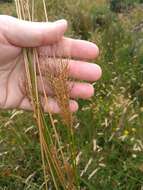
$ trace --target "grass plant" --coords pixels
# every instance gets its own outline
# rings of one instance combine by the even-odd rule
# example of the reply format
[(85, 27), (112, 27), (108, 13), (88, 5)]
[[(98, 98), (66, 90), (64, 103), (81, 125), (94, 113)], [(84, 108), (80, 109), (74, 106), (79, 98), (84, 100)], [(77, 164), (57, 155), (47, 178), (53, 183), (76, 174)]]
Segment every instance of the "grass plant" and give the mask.
[[(62, 58), (56, 59), (54, 49), (53, 47), (53, 58), (51, 59), (47, 57), (39, 58), (38, 53), (36, 48), (23, 48), (23, 54), (25, 66), (27, 82), (27, 92), (34, 112), (34, 116), (38, 127), (40, 144), (41, 148), (41, 154), (43, 166), (44, 175), (45, 183), (44, 185), (46, 190), (53, 188), (57, 190), (62, 189), (66, 190), (66, 189), (70, 190), (79, 189), (77, 172), (76, 163), (76, 151), (74, 139), (73, 122), (73, 117), (69, 105), (70, 98), (69, 96), (70, 90), (68, 86), (69, 71), (68, 70), (68, 60), (64, 61)], [(47, 84), (49, 84), (55, 95), (55, 99), (56, 99), (61, 111), (61, 117), (68, 136), (68, 142), (66, 142), (69, 148), (63, 148), (61, 147), (63, 140), (55, 125), (53, 116), (50, 110), (48, 110), (49, 118), (50, 116), (51, 126), (47, 126), (46, 117), (44, 113), (43, 104), (48, 105), (49, 98), (46, 93), (43, 77), (45, 77)], [(34, 18), (35, 14), (34, 10), (36, 9), (35, 4), (35, 0), (30, 1), (26, 0), (17, 0), (15, 1), (18, 18), (31, 21), (35, 21)], [(43, 91), (43, 98), (38, 90), (37, 72), (39, 73)], [(45, 21), (48, 21), (48, 19), (45, 0), (41, 1), (45, 15)], [(45, 62), (46, 67), (44, 68), (45, 72), (42, 71), (40, 62), (41, 60)]]

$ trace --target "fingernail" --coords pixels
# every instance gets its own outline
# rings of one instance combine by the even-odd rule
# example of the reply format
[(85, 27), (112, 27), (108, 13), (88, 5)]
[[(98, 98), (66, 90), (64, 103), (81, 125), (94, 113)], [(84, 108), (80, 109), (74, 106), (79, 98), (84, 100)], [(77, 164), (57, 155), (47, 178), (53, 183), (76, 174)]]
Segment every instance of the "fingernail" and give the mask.
[(67, 26), (67, 20), (63, 19), (59, 20), (54, 22), (59, 25), (63, 24)]

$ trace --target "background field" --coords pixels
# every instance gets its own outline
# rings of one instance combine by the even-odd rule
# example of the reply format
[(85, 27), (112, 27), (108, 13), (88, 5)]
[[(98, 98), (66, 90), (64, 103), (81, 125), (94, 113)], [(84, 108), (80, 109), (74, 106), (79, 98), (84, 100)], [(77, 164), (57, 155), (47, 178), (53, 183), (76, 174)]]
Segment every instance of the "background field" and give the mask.
[[(94, 84), (95, 88), (95, 96), (91, 99), (87, 101), (79, 100), (80, 110), (77, 114), (77, 118), (79, 125), (77, 132), (77, 142), (80, 154), (79, 165), (80, 172), (88, 165), (87, 170), (83, 176), (83, 183), (90, 190), (143, 190), (143, 10), (143, 0), (113, 0), (109, 1), (103, 0), (60, 0), (52, 0), (47, 3), (48, 7), (49, 19), (54, 20), (58, 18), (66, 18), (69, 22), (69, 30), (67, 35), (72, 37), (84, 39), (97, 43), (100, 48), (100, 57), (95, 62), (102, 66), (103, 72), (103, 76), (101, 80)], [(38, 132), (32, 117), (32, 113), (25, 113), (27, 112), (13, 110), (13, 111), (0, 111), (0, 190), (40, 190), (42, 182), (42, 171), (40, 157), (40, 151), (38, 141)], [(14, 5), (9, 3), (0, 3), (0, 14), (7, 14), (16, 15)]]

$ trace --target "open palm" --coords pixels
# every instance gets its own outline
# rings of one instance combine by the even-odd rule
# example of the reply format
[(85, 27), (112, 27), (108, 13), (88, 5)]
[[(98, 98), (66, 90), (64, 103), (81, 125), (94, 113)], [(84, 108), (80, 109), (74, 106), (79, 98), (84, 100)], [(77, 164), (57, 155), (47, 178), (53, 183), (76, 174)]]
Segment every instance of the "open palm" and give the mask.
[[(27, 47), (35, 47), (38, 49), (38, 53), (45, 56), (52, 56), (51, 47), (55, 44), (57, 48), (57, 57), (62, 48), (62, 58), (71, 56), (71, 60), (69, 62), (69, 70), (70, 76), (76, 79), (88, 81), (93, 82), (99, 79), (101, 75), (101, 71), (100, 67), (95, 64), (89, 63), (88, 64), (87, 60), (94, 59), (98, 54), (98, 49), (96, 45), (92, 43), (88, 42), (64, 37), (64, 34), (67, 29), (67, 22), (63, 20), (51, 23), (51, 22), (40, 23), (24, 21), (8, 16), (1, 15), (0, 18), (0, 108), (5, 109), (18, 108), (22, 109), (31, 110), (31, 105), (27, 96), (25, 92), (25, 78), (26, 78), (23, 58), (22, 53), (22, 48)], [(82, 82), (84, 83), (76, 83), (73, 87), (71, 91), (71, 96), (70, 107), (72, 111), (76, 111), (78, 108), (77, 102), (72, 99), (81, 98), (86, 99), (91, 97), (94, 93), (94, 89), (92, 85), (88, 83)], [(47, 95), (51, 96), (49, 103), (50, 104), (45, 106), (45, 111), (50, 108), (52, 112), (57, 113), (60, 111), (56, 102), (52, 97), (52, 93), (50, 89), (46, 86)], [(39, 81), (39, 90), (42, 91), (41, 86)]]

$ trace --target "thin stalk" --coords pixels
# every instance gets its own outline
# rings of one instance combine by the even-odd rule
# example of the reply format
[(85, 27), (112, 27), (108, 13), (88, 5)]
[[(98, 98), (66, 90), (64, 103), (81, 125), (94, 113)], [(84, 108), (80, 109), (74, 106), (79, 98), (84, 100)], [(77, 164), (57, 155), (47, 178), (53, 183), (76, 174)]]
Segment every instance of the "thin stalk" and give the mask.
[[(40, 77), (41, 82), (42, 84), (42, 88), (43, 90), (46, 103), (48, 106), (48, 100), (45, 89), (44, 85), (44, 81), (43, 80), (41, 71), (40, 66), (39, 60), (37, 55), (37, 61), (38, 69)], [(49, 110), (48, 111), (52, 125), (54, 131), (57, 141), (59, 148), (60, 146), (60, 141), (58, 133), (56, 129), (56, 128), (52, 115)], [(62, 158), (63, 162), (65, 160), (64, 156), (64, 152), (63, 154), (62, 149), (60, 149), (60, 151)]]
[[(36, 118), (40, 135), (42, 135), (40, 139), (40, 143), (42, 144), (46, 144), (44, 140), (43, 133), (43, 126), (41, 118), (41, 116), (37, 116), (41, 113), (39, 113), (39, 109), (38, 110), (37, 107), (38, 105), (38, 109), (39, 107), (39, 100), (38, 95), (37, 82), (34, 77), (36, 77), (35, 73), (32, 66), (32, 62), (31, 62), (30, 58), (29, 58), (28, 63), (28, 65), (26, 61), (25, 65), (28, 71), (28, 76), (34, 76), (30, 79), (31, 81), (29, 82), (34, 84), (32, 85), (31, 86), (31, 91), (32, 95), (33, 105), (35, 108), (35, 110)], [(52, 169), (50, 171), (53, 177), (53, 181), (55, 185), (56, 186), (57, 186), (56, 181), (55, 183), (56, 179), (53, 174)], [(47, 154), (47, 149), (44, 145), (45, 154)], [(26, 57), (29, 57), (30, 54), (29, 55), (29, 51), (27, 54), (28, 56)], [(49, 162), (48, 158), (47, 161)], [(36, 85), (36, 89), (35, 87)], [(34, 86), (34, 90), (33, 88)], [(33, 94), (32, 92), (33, 90)], [(36, 93), (36, 97), (35, 95)], [(50, 168), (50, 165), (49, 166)]]
[[(41, 121), (40, 112), (40, 102), (38, 92), (37, 79), (36, 72), (37, 74), (36, 69), (36, 65), (34, 64), (34, 69), (33, 67), (34, 71), (35, 84), (36, 94), (35, 92), (36, 96), (37, 111), (38, 118), (37, 120), (39, 124), (37, 125), (42, 126), (40, 122)], [(40, 139), (41, 153), (43, 166), (44, 174), (45, 182), (45, 186), (46, 190), (48, 190), (48, 186), (46, 176), (46, 169), (44, 156), (44, 152), (42, 144), (42, 129), (43, 128), (39, 127), (39, 135)], [(34, 61), (35, 64), (36, 63), (36, 59), (32, 60)], [(35, 59), (35, 56), (34, 57)]]
[[(68, 140), (70, 148), (71, 159), (73, 168), (74, 170), (76, 183), (78, 187), (79, 186), (78, 179), (77, 169), (76, 162), (76, 149), (74, 137), (73, 126), (73, 121), (71, 112), (69, 110), (69, 105), (68, 108), (64, 108), (67, 110), (68, 116), (67, 122), (66, 123), (66, 118), (67, 116), (62, 115), (63, 119), (65, 119), (65, 124), (67, 131)], [(69, 100), (69, 92), (68, 87), (66, 83), (68, 82), (66, 81), (62, 81), (61, 77), (60, 79), (60, 74), (59, 75), (59, 79), (58, 77), (57, 83), (59, 83), (59, 86), (64, 89), (62, 96), (65, 94), (67, 97), (64, 101), (68, 106)], [(56, 87), (57, 84), (52, 83), (53, 90), (55, 91), (56, 96), (59, 103), (59, 106), (62, 110), (62, 104), (61, 100), (62, 98), (59, 93), (60, 91), (61, 90)], [(61, 64), (58, 69), (59, 69), (59, 73), (62, 73), (63, 71), (68, 74), (67, 69), (68, 71), (68, 60), (66, 64), (64, 64), (62, 58), (61, 59), (60, 65)], [(55, 66), (57, 64), (56, 61), (55, 53), (53, 51), (53, 56)], [(68, 79), (68, 76), (66, 76), (64, 77)], [(54, 81), (54, 75), (52, 80)], [(67, 102), (67, 103), (65, 102), (66, 100)]]
[(45, 0), (43, 0), (43, 4), (45, 16), (46, 21), (48, 21), (48, 16), (47, 11), (46, 4)]
[[(27, 53), (28, 63), (29, 64), (28, 66), (26, 62), (26, 68), (27, 66), (29, 70), (28, 74), (29, 72), (31, 77), (31, 82), (29, 83), (32, 83), (32, 90), (33, 92), (32, 97), (35, 97), (33, 98), (32, 98), (34, 106), (35, 106), (35, 110), (36, 118), (38, 118), (40, 117), (41, 120), (41, 115), (38, 117), (37, 117), (39, 113), (39, 109), (40, 103), (38, 94), (38, 90), (36, 76), (36, 67), (34, 63), (33, 64), (34, 64), (34, 68), (33, 69), (32, 63), (31, 56), (31, 52), (28, 51)], [(43, 139), (39, 141), (44, 143), (44, 145), (46, 152), (45, 154), (47, 154), (47, 152), (50, 159), (50, 163), (53, 165), (54, 169), (56, 172), (61, 184), (65, 190), (66, 190), (66, 186), (64, 181), (64, 177), (62, 173), (62, 170), (61, 172), (57, 162), (51, 154), (49, 149), (46, 145), (48, 144), (44, 142), (46, 141), (41, 141), (44, 139), (44, 135), (42, 138)], [(38, 125), (40, 130), (42, 130), (43, 126), (43, 124), (42, 124)], [(56, 180), (56, 177), (54, 177), (53, 180), (54, 184)], [(37, 119), (38, 123), (39, 124), (39, 119)], [(41, 133), (43, 134), (43, 132)], [(51, 171), (52, 173), (52, 170)]]
[[(35, 76), (36, 78), (36, 71), (34, 72), (32, 65), (32, 63), (29, 59), (29, 67), (31, 71), (31, 76), (34, 75), (32, 79), (30, 79), (34, 81), (32, 82), (36, 84), (32, 85), (34, 86), (34, 91), (35, 91), (32, 96), (33, 97), (35, 97), (33, 100), (34, 103), (34, 107), (36, 104), (36, 112), (35, 110), (38, 126), (40, 132), (44, 127), (43, 127), (43, 123), (41, 119), (41, 114), (39, 112), (39, 105), (40, 107), (39, 102), (38, 91), (37, 82)], [(45, 131), (42, 131), (42, 136), (40, 140), (41, 143), (45, 145), (46, 144), (43, 139), (44, 139), (43, 132)], [(53, 182), (54, 182), (56, 186), (57, 186), (55, 182), (56, 181), (55, 179), (57, 178), (53, 177)], [(39, 117), (40, 119), (42, 123), (39, 123)], [(46, 153), (44, 154), (47, 154), (47, 149), (45, 148), (46, 149)], [(40, 115), (38, 118), (37, 115), (38, 115), (40, 114)], [(34, 67), (35, 69), (37, 68), (35, 67)], [(51, 172), (52, 174), (52, 169)], [(36, 97), (35, 96), (36, 93)], [(53, 174), (51, 175), (53, 176)], [(49, 155), (50, 157), (50, 154)]]
[[(53, 131), (51, 131), (47, 125), (41, 101), (41, 98), (38, 90), (37, 79), (37, 70), (40, 74), (40, 79), (42, 83), (42, 86), (46, 103), (48, 105), (48, 98), (45, 89), (42, 73), (40, 68), (40, 64), (37, 50), (34, 48), (27, 48), (23, 49), (23, 53), (26, 73), (27, 81), (31, 104), (33, 108), (39, 132), (39, 138), (41, 150), (41, 154), (45, 181), (45, 186), (46, 190), (48, 190), (46, 164), (48, 165), (51, 176), (55, 189), (58, 190), (62, 187), (65, 190), (75, 190), (75, 187), (78, 183), (77, 179), (76, 156), (76, 151), (74, 137), (73, 129), (72, 116), (69, 110), (69, 106), (67, 106), (69, 101), (69, 96), (67, 88), (67, 84), (64, 85), (64, 81), (66, 83), (68, 78), (66, 74), (61, 78), (61, 82), (63, 89), (64, 94), (67, 99), (62, 102), (64, 106), (61, 110), (63, 111), (63, 115), (66, 114), (67, 118), (62, 117), (68, 123), (66, 123), (69, 140), (68, 139), (69, 143), (71, 155), (71, 159), (74, 171), (74, 179), (71, 183), (69, 177), (67, 181), (67, 176), (70, 177), (67, 171), (63, 170), (59, 159), (62, 159), (62, 164), (64, 165), (66, 161), (63, 150), (62, 152), (60, 141), (61, 140), (55, 125), (53, 117), (49, 110), (48, 110)], [(34, 17), (35, 1), (33, 0), (30, 8), (30, 0), (15, 0), (17, 12), (18, 17), (25, 20), (34, 21)], [(48, 21), (48, 17), (47, 13), (45, 0), (43, 0), (43, 5), (45, 16), (46, 21)], [(66, 70), (62, 64), (62, 58), (61, 63), (60, 72), (64, 74), (64, 70), (66, 73)], [(56, 93), (58, 102), (60, 107), (60, 100), (58, 99), (61, 95), (57, 90)], [(54, 145), (52, 134), (54, 131), (56, 145)], [(54, 62), (56, 63), (56, 59), (54, 55), (53, 58)], [(58, 151), (58, 147), (60, 151), (60, 155), (57, 155)], [(55, 88), (56, 90), (56, 85)], [(57, 151), (55, 152), (52, 151)], [(74, 180), (74, 185), (73, 183)]]

